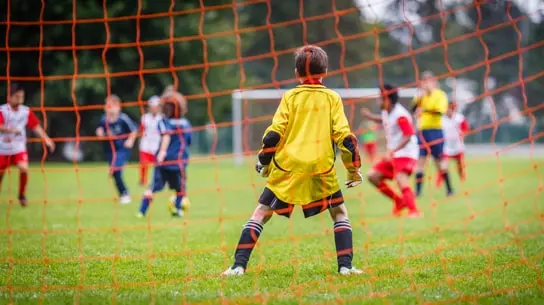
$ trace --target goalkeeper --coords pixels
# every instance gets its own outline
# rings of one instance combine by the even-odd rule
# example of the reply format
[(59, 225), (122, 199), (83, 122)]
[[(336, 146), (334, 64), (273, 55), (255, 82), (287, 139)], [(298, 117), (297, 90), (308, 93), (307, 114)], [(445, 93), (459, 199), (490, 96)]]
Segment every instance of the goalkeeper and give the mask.
[(328, 209), (334, 223), (334, 235), (337, 255), (338, 271), (341, 275), (358, 274), (362, 272), (352, 266), (353, 250), (352, 231), (342, 193), (339, 186), (335, 166), (335, 145), (341, 152), (343, 162), (348, 172), (346, 184), (348, 188), (360, 184), (362, 180), (357, 140), (350, 130), (341, 99), (339, 95), (322, 84), (322, 77), (327, 73), (328, 57), (324, 50), (315, 46), (308, 46), (298, 49), (295, 56), (296, 75), (301, 84), (285, 93), (273, 118), (271, 126), (265, 131), (262, 148), (258, 156), (257, 170), (263, 177), (267, 177), (267, 184), (259, 199), (259, 203), (250, 219), (243, 228), (234, 257), (234, 264), (222, 274), (228, 276), (241, 275), (245, 273), (251, 253), (263, 229), (264, 224), (268, 222), (274, 213), (290, 218), (295, 205), (301, 206), (305, 217), (315, 216)]

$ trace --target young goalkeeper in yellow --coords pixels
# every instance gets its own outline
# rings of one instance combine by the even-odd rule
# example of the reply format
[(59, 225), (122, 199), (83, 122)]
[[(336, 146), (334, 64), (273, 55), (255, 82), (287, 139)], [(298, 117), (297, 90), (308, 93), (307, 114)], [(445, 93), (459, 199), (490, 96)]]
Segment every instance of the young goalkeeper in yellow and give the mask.
[(259, 203), (250, 219), (243, 228), (234, 257), (234, 264), (225, 271), (224, 276), (244, 275), (252, 251), (265, 225), (275, 213), (289, 218), (295, 205), (301, 205), (305, 217), (311, 217), (328, 209), (334, 223), (334, 236), (336, 245), (338, 272), (343, 275), (358, 274), (362, 272), (353, 267), (352, 232), (341, 190), (339, 186), (335, 168), (335, 146), (341, 151), (343, 161), (348, 173), (346, 187), (352, 187), (361, 183), (360, 162), (357, 140), (350, 130), (340, 95), (322, 85), (322, 77), (327, 73), (328, 57), (324, 50), (315, 46), (306, 46), (296, 51), (295, 58), (296, 74), (302, 84), (285, 93), (273, 118), (271, 126), (265, 131), (262, 148), (259, 154), (256, 169), (261, 176), (268, 178), (266, 186), (259, 199)]

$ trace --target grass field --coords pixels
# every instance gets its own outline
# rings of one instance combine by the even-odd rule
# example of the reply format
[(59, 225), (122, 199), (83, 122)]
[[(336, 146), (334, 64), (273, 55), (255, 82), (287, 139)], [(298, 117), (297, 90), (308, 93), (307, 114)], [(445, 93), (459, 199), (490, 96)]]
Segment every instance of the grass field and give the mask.
[(427, 182), (424, 196), (419, 203), (425, 215), (423, 219), (395, 219), (390, 216), (391, 204), (367, 184), (345, 193), (354, 231), (355, 265), (365, 270), (367, 274), (346, 278), (337, 276), (331, 221), (325, 214), (306, 220), (299, 209), (291, 220), (275, 217), (265, 229), (250, 263), (248, 273), (242, 278), (219, 278), (219, 273), (229, 266), (241, 228), (250, 215), (264, 183), (253, 171), (252, 163), (236, 168), (229, 160), (191, 164), (189, 171), (189, 196), (193, 205), (184, 219), (172, 219), (167, 212), (167, 192), (155, 200), (147, 220), (134, 218), (143, 188), (136, 186), (137, 171), (133, 168), (125, 172), (134, 200), (132, 205), (120, 206), (113, 200), (114, 190), (103, 164), (86, 164), (75, 171), (72, 165), (49, 164), (44, 175), (39, 167), (32, 168), (29, 192), (30, 206), (23, 210), (16, 202), (17, 175), (12, 175), (3, 182), (0, 207), (0, 304), (169, 304), (178, 303), (217, 304), (380, 304), (445, 303), (466, 304), (544, 304), (544, 160), (516, 159), (489, 156), (468, 160), (468, 181), (461, 187), (456, 177), (457, 197), (445, 198), (443, 190), (436, 190)]

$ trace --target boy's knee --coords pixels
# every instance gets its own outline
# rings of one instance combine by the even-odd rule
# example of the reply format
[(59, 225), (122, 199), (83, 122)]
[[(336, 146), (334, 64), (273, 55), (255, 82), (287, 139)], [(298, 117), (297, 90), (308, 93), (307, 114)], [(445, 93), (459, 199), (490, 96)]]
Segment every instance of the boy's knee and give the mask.
[(262, 224), (264, 224), (269, 221), (273, 214), (273, 210), (268, 206), (261, 204), (259, 204), (256, 208), (251, 218), (253, 220), (258, 222)]
[(340, 204), (340, 205), (330, 208), (329, 210), (331, 217), (334, 222), (343, 221), (347, 219), (348, 219), (348, 213), (347, 209), (344, 204)]
[(16, 166), (18, 167), (20, 172), (25, 173), (29, 172), (28, 171), (28, 164), (26, 163), (20, 163)]

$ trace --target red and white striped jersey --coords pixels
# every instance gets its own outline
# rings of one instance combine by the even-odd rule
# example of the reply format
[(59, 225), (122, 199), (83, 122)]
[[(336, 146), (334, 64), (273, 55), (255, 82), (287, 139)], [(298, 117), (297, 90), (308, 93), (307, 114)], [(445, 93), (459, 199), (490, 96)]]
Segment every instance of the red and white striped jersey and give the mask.
[(0, 155), (12, 155), (27, 151), (26, 150), (26, 144), (27, 140), (26, 133), (26, 127), (33, 129), (40, 124), (39, 120), (33, 112), (27, 106), (21, 105), (14, 109), (8, 104), (0, 105), (0, 125), (12, 129), (17, 130), (21, 133), (17, 135), (3, 132), (0, 132)]
[(454, 113), (451, 117), (444, 115), (442, 121), (442, 126), (444, 134), (444, 154), (448, 156), (454, 156), (464, 152), (464, 145), (463, 134), (469, 129), (468, 124), (464, 116), (460, 113)]
[(150, 113), (145, 113), (141, 118), (141, 122), (142, 136), (140, 140), (140, 151), (155, 155), (154, 154), (158, 151), (160, 144), (161, 139), (161, 135), (159, 129), (159, 123), (164, 117), (160, 114), (154, 115)]
[(407, 109), (399, 103), (396, 103), (391, 112), (382, 109), (382, 123), (384, 127), (387, 145), (387, 149), (390, 150), (396, 149), (400, 144), (405, 136), (410, 136), (410, 140), (404, 147), (393, 154), (393, 158), (408, 158), (417, 159), (419, 154), (419, 149), (411, 115)]

